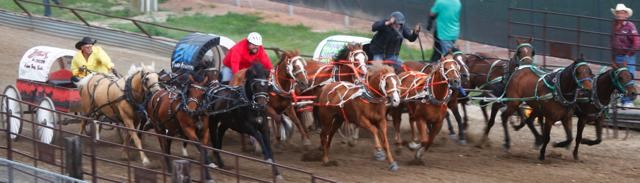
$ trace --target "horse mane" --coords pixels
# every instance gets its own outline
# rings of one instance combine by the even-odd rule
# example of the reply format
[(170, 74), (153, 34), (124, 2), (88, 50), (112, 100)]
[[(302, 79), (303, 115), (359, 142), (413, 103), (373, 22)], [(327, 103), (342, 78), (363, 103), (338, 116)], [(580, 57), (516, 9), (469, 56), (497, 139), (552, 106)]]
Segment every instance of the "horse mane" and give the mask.
[(130, 69), (129, 69), (125, 78), (129, 78), (130, 77), (137, 72), (143, 70), (149, 72), (155, 72), (155, 64), (153, 61), (151, 65), (145, 65), (142, 63), (139, 64), (139, 66), (136, 66), (136, 64), (131, 65)]
[(282, 52), (279, 63), (282, 63), (287, 58), (292, 58), (296, 56), (299, 56), (300, 55), (300, 51), (296, 49), (297, 50), (292, 50), (286, 51), (286, 50)]
[(245, 74), (246, 83), (247, 82), (249, 82), (256, 78), (260, 78), (262, 77), (266, 78), (269, 74), (269, 73), (260, 62), (252, 62), (252, 64), (247, 70)]
[(362, 49), (362, 44), (358, 43), (347, 43), (333, 58), (333, 60), (339, 61), (340, 60), (346, 60), (350, 52), (357, 49)]

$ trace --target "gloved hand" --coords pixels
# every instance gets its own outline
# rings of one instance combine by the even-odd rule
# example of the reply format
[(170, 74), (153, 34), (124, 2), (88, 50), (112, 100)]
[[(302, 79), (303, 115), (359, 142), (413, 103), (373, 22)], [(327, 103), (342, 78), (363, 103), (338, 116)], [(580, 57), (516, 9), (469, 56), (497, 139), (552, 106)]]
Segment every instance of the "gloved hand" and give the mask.
[(390, 20), (385, 21), (385, 25), (387, 25), (387, 26), (395, 23), (395, 17), (391, 17), (391, 18), (388, 19)]
[(83, 65), (79, 67), (79, 70), (82, 72), (86, 72), (88, 70), (86, 66), (87, 65)]
[(415, 26), (414, 31), (416, 33), (422, 32), (421, 31), (421, 27), (419, 24)]

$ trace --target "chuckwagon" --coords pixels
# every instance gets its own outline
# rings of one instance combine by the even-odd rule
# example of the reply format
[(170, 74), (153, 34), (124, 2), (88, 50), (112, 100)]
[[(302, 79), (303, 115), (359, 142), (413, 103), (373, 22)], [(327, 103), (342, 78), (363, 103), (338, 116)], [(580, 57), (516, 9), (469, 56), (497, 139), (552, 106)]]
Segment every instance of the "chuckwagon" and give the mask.
[[(79, 91), (71, 80), (72, 74), (70, 69), (71, 61), (76, 51), (46, 46), (37, 46), (26, 51), (19, 63), (18, 70), (18, 76), (15, 86), (10, 85), (5, 88), (3, 94), (7, 97), (2, 99), (0, 109), (7, 114), (12, 114), (13, 117), (6, 116), (2, 118), (5, 122), (3, 125), (6, 126), (6, 121), (11, 124), (11, 132), (20, 134), (22, 125), (21, 116), (24, 112), (35, 112), (35, 117), (34, 122), (41, 124), (36, 127), (36, 135), (42, 143), (51, 143), (54, 138), (54, 128), (57, 123), (58, 118), (52, 110), (64, 112), (73, 112), (78, 111), (80, 106), (79, 102), (80, 100)], [(37, 105), (41, 108), (30, 109), (24, 110), (21, 104), (16, 101), (23, 101)], [(15, 139), (18, 135), (13, 135), (9, 138)]]

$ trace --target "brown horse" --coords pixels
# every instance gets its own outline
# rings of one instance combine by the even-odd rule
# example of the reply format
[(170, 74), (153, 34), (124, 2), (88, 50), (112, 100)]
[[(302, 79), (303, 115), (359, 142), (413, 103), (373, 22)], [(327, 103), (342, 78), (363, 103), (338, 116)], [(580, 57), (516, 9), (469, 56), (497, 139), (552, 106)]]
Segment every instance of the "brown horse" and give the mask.
[[(592, 90), (592, 79), (593, 75), (587, 63), (579, 59), (563, 69), (542, 75), (536, 74), (536, 67), (530, 65), (518, 68), (512, 75), (506, 85), (505, 91), (503, 95), (499, 100), (505, 102), (507, 109), (501, 114), (502, 122), (505, 134), (505, 142), (503, 146), (507, 151), (510, 147), (510, 140), (508, 132), (507, 123), (508, 117), (518, 110), (520, 104), (524, 101), (533, 108), (533, 114), (542, 116), (546, 119), (542, 136), (542, 147), (540, 151), (539, 159), (544, 161), (546, 146), (550, 139), (550, 131), (554, 121), (562, 121), (563, 125), (571, 126), (571, 118), (573, 114), (573, 106), (577, 97), (578, 89), (587, 90)], [(534, 119), (531, 117), (527, 119), (527, 124), (533, 132), (535, 129), (529, 120)], [(566, 130), (568, 139), (571, 139), (571, 132)], [(540, 137), (536, 135), (536, 142), (540, 141)], [(485, 135), (483, 140), (488, 139)]]
[(317, 105), (314, 109), (314, 115), (322, 126), (320, 137), (322, 146), (323, 154), (322, 160), (324, 165), (330, 165), (328, 154), (332, 139), (336, 131), (342, 126), (343, 122), (354, 123), (361, 127), (368, 129), (372, 133), (375, 144), (375, 156), (377, 160), (383, 160), (386, 158), (390, 165), (390, 170), (395, 171), (399, 168), (391, 153), (387, 136), (387, 122), (386, 118), (387, 102), (390, 102), (392, 106), (397, 106), (400, 102), (397, 76), (392, 68), (388, 66), (378, 65), (373, 65), (365, 77), (365, 82), (359, 85), (346, 82), (336, 82), (323, 86), (321, 93), (316, 100)]
[[(208, 116), (204, 113), (205, 106), (203, 104), (204, 96), (208, 82), (208, 77), (199, 81), (194, 80), (190, 74), (189, 82), (184, 85), (185, 89), (181, 89), (173, 87), (169, 87), (154, 93), (150, 100), (147, 104), (146, 108), (150, 123), (154, 128), (156, 133), (171, 136), (181, 135), (192, 141), (198, 141), (206, 146), (209, 142)], [(158, 136), (158, 139), (165, 154), (171, 154), (171, 145), (172, 139)], [(166, 165), (170, 168), (171, 162), (169, 157), (165, 156)], [(209, 164), (210, 161), (205, 152), (205, 163)], [(198, 152), (203, 152), (201, 148)], [(215, 167), (215, 165), (211, 164), (209, 165)]]
[[(267, 109), (268, 114), (274, 122), (275, 132), (279, 130), (281, 125), (288, 125), (284, 122), (287, 118), (281, 114), (285, 113), (288, 118), (295, 124), (301, 134), (303, 145), (308, 146), (311, 144), (307, 130), (299, 119), (295, 111), (295, 106), (291, 105), (295, 97), (291, 94), (299, 90), (307, 88), (309, 83), (307, 79), (307, 70), (304, 69), (307, 64), (304, 58), (300, 57), (298, 51), (286, 51), (281, 55), (279, 63), (275, 66), (270, 78), (274, 91), (270, 93), (269, 105)], [(285, 140), (288, 133), (275, 133), (277, 141)]]
[[(420, 159), (425, 151), (430, 147), (440, 130), (447, 111), (447, 105), (454, 95), (451, 89), (455, 85), (459, 85), (461, 77), (459, 71), (460, 67), (451, 54), (441, 58), (440, 62), (432, 67), (430, 74), (421, 74), (414, 71), (403, 72), (399, 76), (401, 79), (402, 96), (407, 105), (410, 117), (410, 121), (417, 122), (417, 126), (420, 136), (420, 145), (418, 150), (415, 155), (416, 160)], [(394, 115), (394, 126), (396, 129), (396, 134), (399, 134), (399, 121), (399, 114)]]
[[(465, 97), (467, 93), (463, 93), (464, 91), (463, 84), (468, 83), (469, 77), (469, 68), (465, 65), (466, 61), (463, 52), (459, 51), (459, 50), (455, 48), (447, 52), (443, 57), (456, 61), (459, 66), (459, 79), (455, 80), (451, 80), (451, 88), (453, 92), (451, 98), (448, 103), (447, 106), (454, 116), (458, 125), (459, 132), (459, 136), (457, 137), (459, 144), (466, 144), (465, 133), (465, 129), (467, 125), (466, 109), (465, 105), (466, 105), (467, 100), (459, 100), (460, 97)], [(433, 68), (436, 64), (428, 64), (424, 62), (405, 62), (403, 65), (403, 69), (406, 70), (419, 71), (425, 73), (431, 73)], [(447, 112), (446, 117), (449, 131), (449, 135), (451, 139), (455, 139), (456, 135), (450, 120)], [(463, 120), (458, 108), (459, 104), (462, 104), (463, 110), (465, 115)], [(415, 147), (418, 144), (411, 143), (410, 146)], [(394, 124), (396, 120), (394, 116)]]
[[(633, 76), (626, 66), (626, 64), (620, 65), (613, 63), (612, 68), (607, 71), (596, 76), (593, 85), (593, 89), (590, 96), (586, 96), (590, 99), (589, 102), (577, 102), (575, 114), (578, 116), (578, 125), (574, 151), (573, 154), (574, 159), (578, 160), (578, 149), (580, 144), (594, 145), (600, 143), (602, 138), (602, 122), (604, 118), (604, 112), (609, 108), (607, 106), (610, 102), (612, 93), (617, 90), (620, 93), (626, 95), (624, 96), (635, 98), (637, 93)], [(582, 133), (585, 126), (588, 121), (594, 121), (596, 128), (596, 140), (584, 139), (582, 137)]]
[[(143, 104), (148, 94), (154, 93), (160, 89), (158, 82), (159, 75), (154, 72), (153, 65), (149, 66), (142, 65), (139, 67), (132, 65), (126, 77), (117, 79), (103, 74), (92, 74), (82, 79), (79, 83), (82, 111), (86, 115), (90, 117), (95, 117), (103, 115), (114, 121), (121, 121), (129, 129), (128, 132), (132, 138), (136, 147), (142, 150), (142, 143), (135, 131), (137, 123), (147, 116), (140, 116), (138, 108), (144, 109)], [(140, 156), (144, 166), (148, 166), (150, 162), (144, 152), (140, 150)], [(84, 133), (87, 122), (82, 120), (82, 128), (80, 133)], [(126, 145), (128, 141), (122, 143)]]
[(349, 43), (335, 55), (332, 61), (329, 62), (335, 66), (336, 71), (334, 74), (336, 81), (344, 81), (354, 83), (364, 78), (361, 77), (367, 74), (367, 64), (368, 58), (366, 53), (363, 49), (362, 45), (358, 43)]

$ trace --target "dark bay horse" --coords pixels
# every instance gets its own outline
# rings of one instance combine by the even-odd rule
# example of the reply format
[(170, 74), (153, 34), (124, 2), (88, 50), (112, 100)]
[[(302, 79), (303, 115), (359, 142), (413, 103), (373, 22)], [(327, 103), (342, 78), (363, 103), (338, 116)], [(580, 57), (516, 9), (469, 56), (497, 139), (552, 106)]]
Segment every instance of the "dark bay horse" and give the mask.
[(367, 129), (372, 133), (375, 146), (375, 151), (374, 155), (377, 160), (383, 160), (386, 158), (390, 166), (390, 171), (396, 171), (398, 166), (391, 153), (387, 136), (387, 122), (386, 118), (387, 102), (391, 103), (391, 105), (396, 106), (400, 103), (398, 78), (392, 67), (380, 65), (373, 65), (369, 70), (365, 77), (365, 82), (358, 85), (346, 82), (336, 82), (323, 86), (314, 108), (314, 115), (322, 126), (320, 137), (322, 146), (323, 153), (322, 160), (324, 165), (330, 165), (336, 163), (329, 161), (328, 153), (334, 135), (344, 122), (357, 124), (359, 126)]
[[(587, 63), (580, 58), (573, 63), (563, 69), (542, 75), (536, 72), (536, 66), (529, 65), (519, 67), (508, 80), (503, 96), (499, 99), (505, 102), (507, 108), (501, 115), (505, 136), (505, 142), (503, 146), (507, 151), (510, 147), (510, 141), (507, 124), (508, 117), (514, 113), (519, 109), (519, 105), (524, 101), (533, 108), (532, 116), (540, 115), (546, 119), (542, 136), (540, 136), (534, 133), (537, 142), (541, 140), (542, 144), (539, 159), (544, 161), (546, 146), (550, 139), (550, 132), (553, 122), (560, 121), (566, 126), (571, 126), (571, 118), (573, 114), (573, 106), (579, 89), (588, 91), (592, 89), (592, 79), (593, 75)], [(533, 117), (528, 117), (526, 124), (532, 131), (536, 131), (532, 124)], [(566, 131), (567, 135), (567, 139), (571, 139), (571, 131)], [(483, 139), (487, 139), (486, 135)]]
[[(460, 66), (457, 61), (454, 60), (452, 54), (442, 58), (442, 60), (432, 67), (430, 72), (426, 74), (415, 73), (415, 71), (404, 72), (399, 75), (401, 79), (402, 97), (406, 103), (410, 116), (410, 121), (415, 121), (420, 135), (420, 145), (415, 155), (416, 160), (420, 159), (425, 151), (427, 151), (432, 144), (440, 130), (447, 111), (447, 105), (454, 95), (452, 89), (454, 85), (459, 85), (461, 77), (459, 72)], [(394, 114), (394, 125), (396, 134), (400, 134), (399, 127), (399, 120), (395, 120), (400, 115)]]
[[(189, 82), (183, 85), (184, 89), (173, 87), (168, 87), (153, 94), (146, 107), (147, 113), (149, 117), (149, 122), (154, 128), (156, 133), (171, 136), (181, 135), (192, 141), (197, 141), (206, 146), (209, 142), (209, 138), (208, 118), (204, 111), (205, 107), (203, 103), (206, 87), (208, 83), (208, 77), (196, 79), (189, 74)], [(171, 154), (171, 139), (158, 136), (158, 139), (165, 154)], [(199, 148), (200, 152), (205, 154), (205, 163), (215, 168), (215, 165), (211, 164), (206, 152)], [(172, 166), (169, 157), (165, 156), (166, 164), (170, 171)]]
[[(231, 84), (241, 84), (236, 87), (224, 85), (217, 87), (211, 88), (206, 92), (209, 118), (209, 126), (214, 148), (222, 149), (222, 141), (227, 130), (231, 129), (242, 134), (247, 134), (255, 138), (262, 148), (262, 152), (265, 160), (270, 162), (274, 161), (270, 140), (269, 129), (266, 117), (266, 110), (269, 99), (269, 93), (273, 87), (268, 82), (269, 71), (264, 68), (261, 64), (254, 62), (250, 68), (240, 71), (234, 75)], [(225, 167), (218, 151), (214, 152), (218, 167)], [(273, 166), (273, 174), (281, 177), (277, 169)]]
[[(620, 65), (613, 63), (612, 68), (596, 76), (593, 85), (593, 89), (590, 96), (585, 96), (590, 99), (589, 102), (577, 102), (575, 114), (578, 116), (577, 132), (573, 154), (574, 159), (578, 161), (578, 149), (580, 144), (594, 145), (600, 143), (602, 138), (602, 126), (605, 110), (609, 110), (607, 106), (611, 100), (611, 94), (616, 91), (626, 96), (634, 98), (636, 97), (637, 93), (633, 76), (626, 66), (626, 64)], [(596, 129), (596, 140), (584, 139), (582, 137), (582, 133), (585, 126), (588, 121), (594, 121)]]

